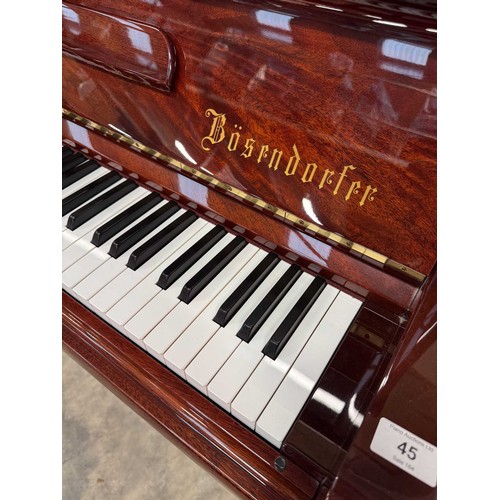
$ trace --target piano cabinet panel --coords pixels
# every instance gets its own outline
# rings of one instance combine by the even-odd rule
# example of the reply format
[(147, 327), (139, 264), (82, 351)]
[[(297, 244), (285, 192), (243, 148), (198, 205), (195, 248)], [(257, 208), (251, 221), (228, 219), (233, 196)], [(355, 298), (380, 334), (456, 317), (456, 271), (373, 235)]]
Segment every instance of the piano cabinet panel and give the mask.
[(384, 381), (367, 411), (362, 425), (345, 457), (339, 478), (333, 491), (325, 491), (322, 497), (348, 499), (354, 498), (383, 499), (392, 498), (400, 500), (434, 500), (437, 495), (437, 488), (432, 488), (391, 464), (370, 450), (370, 445), (380, 418), (385, 417), (434, 445), (437, 441), (437, 386), (436, 382), (437, 320), (436, 302), (437, 298), (437, 270), (434, 269), (420, 293), (400, 346), (386, 372)]
[(294, 499), (314, 498), (319, 482), (289, 460), (285, 469), (279, 473), (274, 466), (274, 461), (281, 454), (147, 354), (117, 332), (72, 298), (63, 291), (63, 346), (72, 357), (95, 376), (134, 410), (211, 473), (216, 475), (240, 495), (247, 497), (277, 499), (287, 498)]
[(79, 151), (109, 168), (114, 169), (150, 190), (158, 192), (197, 212), (209, 219), (226, 226), (229, 231), (239, 233), (267, 251), (274, 251), (284, 260), (297, 263), (312, 274), (319, 274), (336, 286), (344, 288), (352, 293), (365, 296), (373, 302), (373, 307), (380, 303), (387, 315), (388, 309), (394, 318), (401, 316), (410, 307), (418, 291), (417, 287), (397, 277), (386, 273), (366, 261), (356, 258), (355, 254), (348, 253), (283, 224), (280, 220), (275, 219), (216, 190), (202, 185), (196, 181), (172, 170), (84, 127), (63, 118), (62, 125), (63, 141), (74, 149)]
[[(422, 15), (400, 11), (405, 29), (387, 26), (368, 16), (358, 2), (342, 2), (341, 12), (307, 4), (312, 9), (309, 16), (290, 3), (208, 1), (196, 4), (197, 16), (192, 16), (188, 0), (175, 0), (166, 5), (161, 2), (132, 1), (119, 3), (108, 0), (79, 0), (78, 4), (114, 15), (143, 22), (169, 33), (178, 54), (176, 81), (171, 93), (167, 95), (63, 56), (63, 105), (67, 109), (127, 135), (154, 149), (196, 168), (319, 226), (343, 236), (427, 275), (436, 261), (436, 131), (436, 41), (430, 7), (421, 7)], [(215, 116), (206, 113), (209, 108), (225, 115), (225, 139), (212, 145), (208, 137)], [(284, 171), (292, 157), (294, 144), (301, 158), (296, 171)], [(251, 157), (245, 157), (243, 145), (248, 138), (256, 139)], [(284, 151), (279, 166), (272, 161), (273, 149)], [(242, 136), (236, 148), (229, 143), (234, 131)], [(267, 157), (258, 158), (262, 146), (268, 146)], [(392, 18), (399, 17), (395, 7)]]
[(167, 34), (151, 26), (126, 20), (69, 4), (63, 4), (63, 53), (86, 63), (100, 68), (120, 76), (155, 88), (163, 92), (169, 92), (175, 75), (176, 56), (174, 47)]
[[(342, 1), (339, 13), (337, 3), (287, 0), (228, 2), (213, 0), (197, 4), (196, 19), (186, 8), (188, 0), (115, 2), (108, 0), (76, 0), (75, 4), (167, 32), (176, 52), (176, 74), (170, 95), (63, 55), (63, 107), (144, 144), (259, 197), (327, 228), (429, 275), (423, 288), (350, 250), (323, 241), (195, 179), (66, 118), (62, 123), (63, 142), (85, 155), (206, 218), (299, 266), (366, 302), (364, 307), (279, 450), (265, 442), (72, 298), (63, 292), (63, 348), (158, 430), (241, 495), (255, 498), (432, 499), (437, 492), (370, 452), (370, 443), (381, 416), (388, 418), (435, 444), (435, 306), (436, 302), (435, 245), (436, 94), (435, 3), (418, 1), (408, 8), (407, 3)], [(266, 166), (260, 169), (228, 148), (227, 140), (205, 151), (200, 140), (209, 133), (211, 121), (204, 115), (208, 106), (227, 114), (228, 126), (240, 123), (245, 134), (270, 144), (268, 163), (273, 146), (289, 150), (295, 142), (302, 157), (337, 171), (327, 194), (332, 195), (341, 166), (356, 165), (361, 184), (379, 186), (378, 194), (364, 207), (349, 205), (344, 196), (329, 196)], [(333, 403), (355, 401), (357, 420), (340, 406), (321, 404), (324, 395)], [(373, 15), (407, 26), (403, 29), (378, 24)], [(288, 461), (281, 473), (272, 465), (281, 453)]]
[(283, 453), (303, 464), (313, 462), (333, 478), (338, 475), (339, 469), (355, 435), (361, 425), (368, 406), (379, 388), (393, 350), (403, 332), (403, 320), (395, 323), (372, 311), (368, 300), (353, 323), (330, 363), (288, 435), (282, 448)]
[[(164, 434), (176, 440), (208, 468), (210, 464), (218, 474), (245, 495), (260, 498), (282, 498), (283, 491), (287, 498), (311, 498), (319, 486), (330, 485), (344, 462), (358, 427), (365, 416), (370, 426), (370, 404), (382, 384), (389, 362), (393, 371), (392, 354), (406, 322), (406, 315), (394, 304), (387, 308), (384, 301), (373, 301), (377, 296), (375, 292), (369, 294), (364, 307), (350, 328), (349, 332), (282, 446), (281, 452), (289, 461), (282, 474), (274, 470), (273, 464), (280, 452), (267, 444), (159, 364), (73, 299), (63, 293), (63, 342), (71, 354)], [(425, 290), (418, 292), (418, 309), (405, 337), (404, 350), (413, 347), (415, 333), (424, 337), (430, 321), (426, 308), (432, 312), (432, 296)], [(286, 490), (276, 486), (276, 475), (289, 482)], [(90, 153), (89, 149), (67, 138), (75, 148)], [(357, 417), (345, 410), (349, 402), (353, 402)], [(405, 414), (396, 407), (392, 409), (399, 418)], [(80, 134), (72, 134), (81, 140), (87, 131), (81, 129)], [(195, 203), (178, 194), (187, 205)], [(387, 464), (382, 464), (383, 473), (388, 475)], [(323, 404), (325, 397), (336, 404)], [(124, 172), (122, 166), (115, 162), (115, 168)], [(105, 159), (93, 149), (101, 162)], [(416, 380), (415, 388), (422, 384), (422, 380)], [(418, 491), (422, 488), (418, 484), (412, 491)], [(421, 422), (429, 423), (425, 415)], [(130, 177), (138, 176), (132, 171)], [(432, 404), (432, 390), (429, 397)]]

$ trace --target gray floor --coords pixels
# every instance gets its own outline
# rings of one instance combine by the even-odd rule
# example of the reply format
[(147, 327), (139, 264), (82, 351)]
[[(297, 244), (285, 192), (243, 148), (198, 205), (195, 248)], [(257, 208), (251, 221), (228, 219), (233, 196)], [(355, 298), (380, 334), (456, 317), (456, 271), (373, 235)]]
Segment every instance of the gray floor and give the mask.
[(233, 500), (237, 498), (209, 474), (202, 469), (137, 415), (68, 356), (63, 353), (63, 490), (63, 500), (111, 500), (176, 499)]

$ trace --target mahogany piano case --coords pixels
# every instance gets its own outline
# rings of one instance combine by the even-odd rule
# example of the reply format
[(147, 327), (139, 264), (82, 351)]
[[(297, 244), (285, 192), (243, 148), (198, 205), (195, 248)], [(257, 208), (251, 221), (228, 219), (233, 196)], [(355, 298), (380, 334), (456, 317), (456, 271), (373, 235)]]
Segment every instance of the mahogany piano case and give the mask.
[[(62, 3), (63, 264), (63, 345), (66, 351), (164, 435), (245, 498), (431, 499), (436, 497), (436, 9), (434, 1), (294, 0), (170, 0), (81, 0)], [(231, 302), (234, 310), (221, 320), (224, 304)]]

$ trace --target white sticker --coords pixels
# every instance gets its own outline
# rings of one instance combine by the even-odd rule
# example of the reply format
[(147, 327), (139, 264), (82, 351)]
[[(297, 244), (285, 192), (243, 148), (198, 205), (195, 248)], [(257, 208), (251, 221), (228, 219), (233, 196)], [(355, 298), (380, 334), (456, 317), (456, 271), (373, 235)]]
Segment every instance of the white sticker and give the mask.
[(437, 463), (437, 447), (419, 437), (400, 426), (383, 417), (380, 420), (370, 446), (371, 451), (379, 455), (406, 472), (420, 480), (431, 487), (435, 487), (437, 483), (436, 475)]

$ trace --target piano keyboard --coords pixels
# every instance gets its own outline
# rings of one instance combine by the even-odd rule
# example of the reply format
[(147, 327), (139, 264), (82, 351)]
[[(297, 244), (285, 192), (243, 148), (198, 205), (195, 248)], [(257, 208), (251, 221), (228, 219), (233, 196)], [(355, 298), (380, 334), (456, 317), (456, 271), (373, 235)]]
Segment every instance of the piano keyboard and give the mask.
[(63, 184), (62, 251), (63, 289), (131, 340), (274, 446), (279, 448), (362, 305), (360, 301), (314, 277), (237, 236), (154, 194), (64, 147), (62, 169)]

